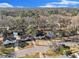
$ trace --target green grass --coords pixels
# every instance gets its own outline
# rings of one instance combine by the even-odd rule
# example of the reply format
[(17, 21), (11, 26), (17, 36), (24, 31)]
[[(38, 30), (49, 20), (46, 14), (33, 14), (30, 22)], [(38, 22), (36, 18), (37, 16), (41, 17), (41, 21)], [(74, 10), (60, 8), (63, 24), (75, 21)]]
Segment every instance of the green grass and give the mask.
[(62, 55), (66, 53), (66, 51), (70, 50), (66, 48), (63, 47), (63, 46), (59, 46), (61, 47), (58, 47), (57, 51), (55, 51), (52, 49), (50, 47), (46, 53), (47, 57), (48, 56), (54, 57)]
[(9, 54), (15, 50), (12, 48), (0, 48), (0, 55), (7, 54)]
[(57, 53), (51, 49), (49, 48), (47, 52), (46, 53), (47, 56), (53, 56), (51, 57), (56, 56), (59, 54)]

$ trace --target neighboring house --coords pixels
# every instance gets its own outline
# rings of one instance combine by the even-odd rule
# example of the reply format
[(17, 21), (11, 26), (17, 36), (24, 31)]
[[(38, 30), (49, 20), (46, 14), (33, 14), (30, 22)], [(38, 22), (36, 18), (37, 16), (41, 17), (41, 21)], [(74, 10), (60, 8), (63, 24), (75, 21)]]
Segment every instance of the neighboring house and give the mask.
[(36, 39), (31, 35), (29, 35), (25, 37), (24, 40), (29, 40), (27, 41), (31, 40), (31, 41)]
[(55, 38), (57, 36), (53, 33), (49, 32), (45, 35), (50, 38)]

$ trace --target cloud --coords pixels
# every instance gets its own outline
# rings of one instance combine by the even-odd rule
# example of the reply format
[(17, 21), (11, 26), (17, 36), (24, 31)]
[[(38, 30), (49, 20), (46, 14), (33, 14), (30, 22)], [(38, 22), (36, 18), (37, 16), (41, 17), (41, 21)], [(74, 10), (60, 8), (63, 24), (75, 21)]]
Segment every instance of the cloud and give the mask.
[(41, 7), (54, 7), (54, 6), (50, 4), (46, 4), (45, 6), (38, 6)]
[(12, 8), (14, 6), (8, 3), (0, 3), (0, 7), (5, 7), (3, 8), (10, 7)]
[(65, 0), (61, 0), (61, 2), (53, 2), (48, 4), (79, 4), (79, 2), (77, 1), (71, 1)]
[(77, 7), (78, 4), (79, 6), (79, 1), (74, 1), (66, 0), (62, 0), (59, 2), (53, 2), (47, 3), (47, 4), (43, 6), (38, 6), (41, 7), (67, 7), (72, 6), (73, 7)]
[(7, 7), (12, 8), (24, 8), (24, 6), (14, 6), (8, 3), (0, 3), (0, 7), (5, 8), (9, 8)]
[(44, 7), (48, 8), (55, 7), (69, 7), (66, 5), (55, 5), (51, 4), (47, 4), (44, 6), (38, 6), (44, 8)]

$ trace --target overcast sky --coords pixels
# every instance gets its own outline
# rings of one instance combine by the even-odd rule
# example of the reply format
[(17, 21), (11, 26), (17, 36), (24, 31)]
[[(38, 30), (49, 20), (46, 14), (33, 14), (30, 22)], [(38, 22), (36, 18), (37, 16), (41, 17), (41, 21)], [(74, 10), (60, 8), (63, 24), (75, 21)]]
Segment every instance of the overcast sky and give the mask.
[(0, 0), (0, 7), (7, 7), (16, 8), (14, 7), (19, 8), (40, 8), (38, 7), (42, 8), (46, 8), (53, 7), (51, 8), (58, 7), (56, 8), (61, 7), (69, 7), (78, 8), (79, 6), (79, 0)]

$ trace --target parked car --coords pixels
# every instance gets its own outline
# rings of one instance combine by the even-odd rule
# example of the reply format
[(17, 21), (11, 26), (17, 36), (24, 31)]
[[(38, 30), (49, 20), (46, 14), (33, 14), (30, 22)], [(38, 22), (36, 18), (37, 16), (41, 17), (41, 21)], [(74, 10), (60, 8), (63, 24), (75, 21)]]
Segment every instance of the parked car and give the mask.
[[(75, 58), (79, 58), (79, 53), (76, 53), (74, 54)], [(72, 57), (73, 57), (73, 56), (72, 55)]]

